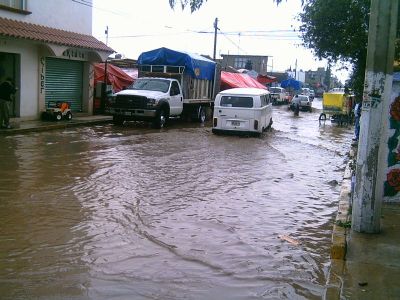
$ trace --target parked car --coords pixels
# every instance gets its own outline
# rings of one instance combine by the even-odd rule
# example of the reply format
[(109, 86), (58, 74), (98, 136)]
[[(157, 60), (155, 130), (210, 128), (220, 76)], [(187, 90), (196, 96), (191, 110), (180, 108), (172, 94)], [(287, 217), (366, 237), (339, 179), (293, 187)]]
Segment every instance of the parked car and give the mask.
[(255, 88), (233, 88), (221, 92), (216, 96), (215, 100), (212, 133), (217, 134), (222, 133), (227, 134), (231, 133), (260, 136), (262, 132), (270, 128), (273, 122), (272, 119), (272, 104), (270, 94), (267, 90)]
[(292, 101), (289, 108), (293, 110), (295, 110), (295, 107), (294, 109), (293, 105), (298, 102), (300, 106), (300, 110), (312, 112), (312, 102), (309, 97), (309, 96), (301, 94), (299, 95), (295, 95), (294, 98), (297, 101)]

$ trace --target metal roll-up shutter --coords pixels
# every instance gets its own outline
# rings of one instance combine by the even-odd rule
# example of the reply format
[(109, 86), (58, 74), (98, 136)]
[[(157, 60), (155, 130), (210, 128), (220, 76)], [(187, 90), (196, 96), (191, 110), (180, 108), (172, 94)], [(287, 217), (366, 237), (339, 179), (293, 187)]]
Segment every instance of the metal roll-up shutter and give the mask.
[(72, 111), (82, 111), (82, 85), (83, 63), (79, 61), (75, 61), (55, 58), (46, 58), (46, 62), (45, 97), (46, 108), (50, 100), (51, 101), (55, 101), (70, 102)]

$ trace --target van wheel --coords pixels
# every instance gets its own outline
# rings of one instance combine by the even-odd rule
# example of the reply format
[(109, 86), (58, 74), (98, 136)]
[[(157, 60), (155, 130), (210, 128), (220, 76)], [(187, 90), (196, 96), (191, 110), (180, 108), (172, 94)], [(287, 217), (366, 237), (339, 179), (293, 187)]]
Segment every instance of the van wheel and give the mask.
[(204, 123), (206, 120), (206, 111), (204, 107), (202, 106), (200, 106), (198, 110), (198, 118), (200, 123)]
[(269, 123), (267, 127), (267, 129), (271, 129), (273, 122), (272, 118), (271, 118)]
[(165, 107), (161, 107), (159, 111), (157, 113), (156, 119), (154, 120), (153, 125), (156, 128), (160, 129), (165, 127), (168, 119), (168, 115), (167, 111)]

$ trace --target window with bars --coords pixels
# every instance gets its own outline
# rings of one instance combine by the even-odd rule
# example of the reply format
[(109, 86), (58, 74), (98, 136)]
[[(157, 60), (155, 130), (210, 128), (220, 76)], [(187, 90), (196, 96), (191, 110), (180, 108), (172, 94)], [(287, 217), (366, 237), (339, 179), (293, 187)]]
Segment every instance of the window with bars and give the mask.
[(245, 68), (247, 60), (246, 58), (241, 58), (238, 57), (234, 58), (234, 68), (239, 69)]

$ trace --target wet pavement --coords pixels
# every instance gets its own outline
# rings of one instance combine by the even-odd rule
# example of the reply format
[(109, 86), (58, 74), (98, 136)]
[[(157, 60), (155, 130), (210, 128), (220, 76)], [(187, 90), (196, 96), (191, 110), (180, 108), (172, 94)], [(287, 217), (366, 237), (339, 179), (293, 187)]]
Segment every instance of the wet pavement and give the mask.
[[(351, 128), (339, 128), (330, 124), (318, 125), (318, 112), (301, 114), (296, 118), (282, 106), (274, 110), (273, 129), (260, 138), (221, 137), (212, 135), (210, 124), (201, 125), (172, 121), (169, 127), (161, 130), (152, 129), (144, 124), (129, 124), (121, 128), (107, 123), (84, 127), (65, 127), (50, 131), (8, 135), (0, 135), (2, 166), (0, 180), (0, 293), (4, 299), (258, 299), (320, 299), (324, 297), (330, 266), (329, 251), (341, 180), (352, 134)], [(351, 286), (342, 295), (354, 299)]]

